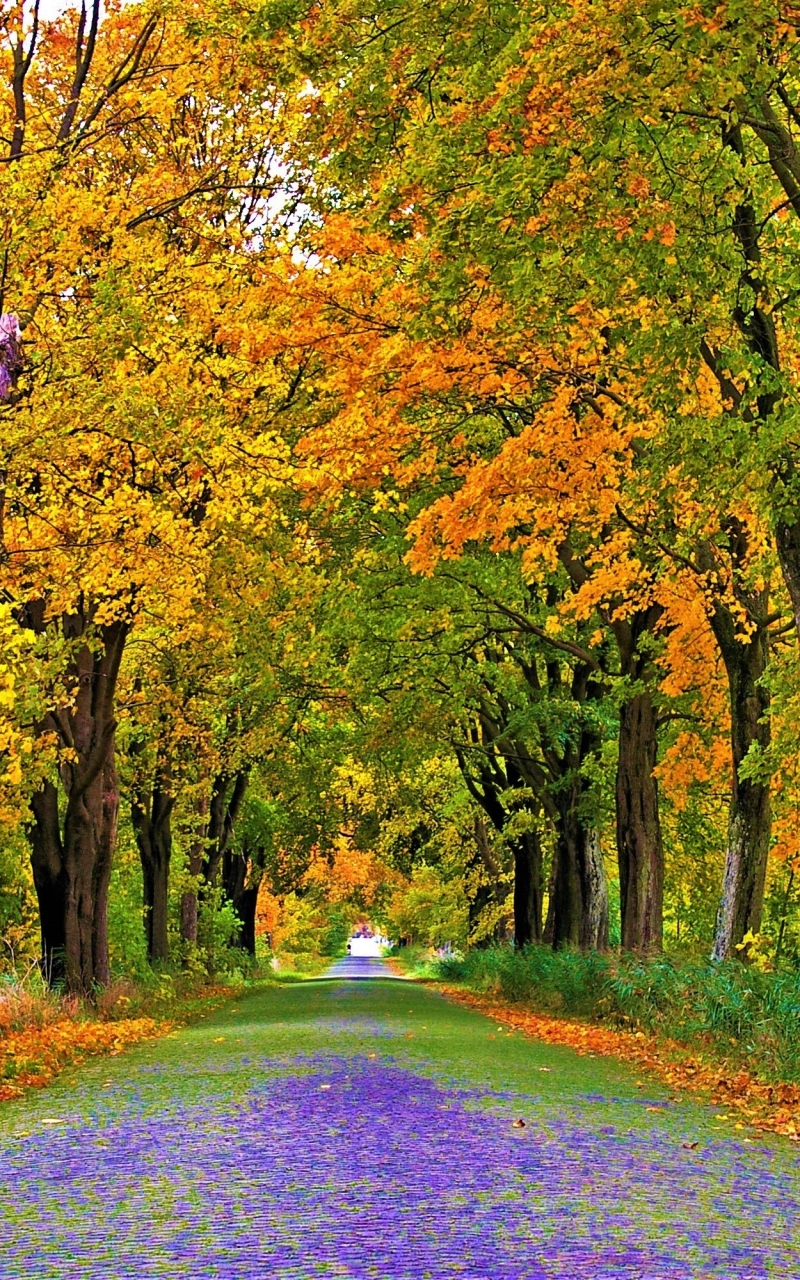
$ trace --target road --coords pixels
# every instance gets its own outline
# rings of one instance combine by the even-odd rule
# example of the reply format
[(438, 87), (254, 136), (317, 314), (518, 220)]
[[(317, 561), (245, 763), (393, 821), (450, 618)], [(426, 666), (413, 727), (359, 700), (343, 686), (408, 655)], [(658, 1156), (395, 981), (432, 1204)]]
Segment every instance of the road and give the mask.
[(194, 1026), (113, 1059), (94, 1060), (52, 1087), (0, 1109), (0, 1277), (4, 1280), (263, 1280), (708, 1280), (796, 1280), (800, 1275), (800, 1154), (783, 1139), (757, 1138), (695, 1102), (671, 1103), (661, 1086), (608, 1059), (581, 1058), (568, 1049), (534, 1043), (411, 982), (390, 980), (378, 961), (352, 960), (324, 979), (260, 988)]

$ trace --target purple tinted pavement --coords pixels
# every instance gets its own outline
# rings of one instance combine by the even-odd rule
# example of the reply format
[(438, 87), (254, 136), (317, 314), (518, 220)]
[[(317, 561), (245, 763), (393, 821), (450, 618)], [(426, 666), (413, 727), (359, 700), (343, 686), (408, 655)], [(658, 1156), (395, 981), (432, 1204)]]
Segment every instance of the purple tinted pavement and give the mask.
[(8, 1125), (0, 1133), (0, 1280), (462, 1280), (800, 1280), (800, 1181), (797, 1152), (786, 1143), (751, 1144), (703, 1107), (676, 1107), (639, 1090), (626, 1068), (525, 1041), (498, 1039), (490, 1022), (405, 982), (307, 982), (253, 996), (209, 1024), (85, 1069), (78, 1078), (1, 1112)]
[(371, 957), (359, 957), (347, 956), (334, 963), (326, 973), (324, 977), (345, 980), (382, 979), (396, 979), (399, 975), (395, 974), (383, 960)]

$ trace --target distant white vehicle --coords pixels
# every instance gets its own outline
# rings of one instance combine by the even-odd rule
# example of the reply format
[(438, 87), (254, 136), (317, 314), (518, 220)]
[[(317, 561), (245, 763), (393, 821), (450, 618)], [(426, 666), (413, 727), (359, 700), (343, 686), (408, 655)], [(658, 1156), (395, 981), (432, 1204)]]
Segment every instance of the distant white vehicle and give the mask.
[(383, 953), (384, 948), (389, 945), (389, 940), (380, 935), (375, 935), (370, 937), (359, 935), (352, 935), (348, 941), (347, 948), (347, 954), (356, 957), (380, 957)]

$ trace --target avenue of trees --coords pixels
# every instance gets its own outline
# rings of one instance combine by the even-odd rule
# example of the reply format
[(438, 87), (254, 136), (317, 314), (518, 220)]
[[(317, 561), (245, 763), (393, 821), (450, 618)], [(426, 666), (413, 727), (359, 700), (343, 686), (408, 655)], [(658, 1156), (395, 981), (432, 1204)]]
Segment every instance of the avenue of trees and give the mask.
[(481, 945), (498, 940), (655, 955), (667, 944), (729, 960), (794, 960), (800, 946), (800, 343), (800, 16), (783, 3), (513, 3), (509, 0), (366, 0), (101, 4), (90, 0), (46, 22), (29, 0), (2, 13), (0, 121), (0, 925), (7, 962), (38, 952), (49, 980), (81, 994), (102, 986), (133, 935), (153, 966), (205, 964), (216, 947), (254, 955), (257, 929), (336, 947), (359, 913), (419, 941)]

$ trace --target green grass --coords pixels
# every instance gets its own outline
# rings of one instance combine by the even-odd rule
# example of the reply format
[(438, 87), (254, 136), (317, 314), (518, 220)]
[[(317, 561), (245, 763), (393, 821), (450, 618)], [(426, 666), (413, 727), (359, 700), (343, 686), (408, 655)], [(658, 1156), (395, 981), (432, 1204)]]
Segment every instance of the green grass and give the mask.
[(659, 1033), (687, 1045), (713, 1049), (727, 1060), (738, 1059), (765, 1079), (800, 1081), (800, 974), (793, 972), (766, 973), (733, 961), (726, 964), (673, 962), (666, 956), (650, 961), (532, 947), (519, 954), (509, 947), (470, 951), (463, 959), (440, 962), (434, 969), (435, 976), (481, 991), (492, 991), (544, 1013), (559, 1014)]

